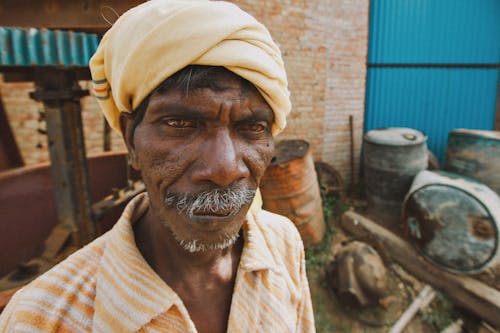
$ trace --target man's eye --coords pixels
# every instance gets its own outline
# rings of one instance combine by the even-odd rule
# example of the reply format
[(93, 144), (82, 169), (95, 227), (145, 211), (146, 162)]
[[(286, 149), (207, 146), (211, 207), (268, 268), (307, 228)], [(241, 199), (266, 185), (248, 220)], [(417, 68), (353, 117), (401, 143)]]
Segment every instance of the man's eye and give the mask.
[(178, 128), (194, 128), (195, 126), (195, 122), (193, 121), (181, 119), (167, 119), (163, 122), (167, 125), (171, 127)]
[(243, 124), (241, 128), (246, 131), (258, 133), (261, 133), (265, 131), (267, 127), (267, 126), (261, 123), (250, 123), (246, 124)]

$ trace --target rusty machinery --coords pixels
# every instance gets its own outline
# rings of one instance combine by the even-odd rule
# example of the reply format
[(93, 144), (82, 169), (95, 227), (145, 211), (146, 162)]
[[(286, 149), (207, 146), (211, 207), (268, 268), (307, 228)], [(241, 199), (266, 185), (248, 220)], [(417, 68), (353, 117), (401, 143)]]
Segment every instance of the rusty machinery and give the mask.
[[(81, 116), (80, 98), (89, 94), (80, 88), (77, 80), (90, 80), (88, 61), (97, 46), (99, 37), (110, 25), (104, 17), (106, 10), (110, 10), (116, 16), (144, 1), (92, 0), (73, 1), (61, 0), (30, 1), (22, 0), (5, 0), (0, 3), (0, 45), (0, 70), (6, 82), (23, 81), (34, 81), (36, 90), (31, 93), (30, 97), (43, 103), (52, 175), (55, 189), (58, 223), (45, 242), (45, 249), (40, 258), (20, 265), (18, 269), (0, 281), (0, 290), (10, 289), (23, 284), (50, 267), (68, 239), (73, 248), (79, 248), (94, 239), (97, 235), (96, 220), (113, 207), (124, 202), (144, 189), (142, 183), (128, 180), (128, 187), (124, 189), (116, 189), (104, 199), (93, 204), (89, 190), (87, 166)], [(17, 274), (19, 279), (7, 279)], [(44, 28), (26, 28), (34, 26)]]

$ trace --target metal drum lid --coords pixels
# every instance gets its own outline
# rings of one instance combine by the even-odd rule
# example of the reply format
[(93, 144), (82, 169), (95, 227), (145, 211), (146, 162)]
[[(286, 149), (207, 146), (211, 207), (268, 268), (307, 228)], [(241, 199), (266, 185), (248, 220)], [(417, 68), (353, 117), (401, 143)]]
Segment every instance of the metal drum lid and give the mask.
[(443, 172), (422, 171), (418, 174), (404, 203), (403, 217), (410, 236), (414, 244), (423, 254), (427, 258), (440, 267), (451, 271), (465, 273), (477, 273), (498, 261), (499, 219), (500, 200), (496, 194), (484, 185), (454, 174)]
[(427, 137), (423, 133), (411, 128), (398, 128), (382, 128), (371, 130), (365, 134), (365, 140), (368, 142), (381, 145), (396, 146), (405, 146), (412, 145), (421, 144), (427, 140)]
[(473, 137), (480, 138), (489, 139), (497, 141), (500, 141), (500, 133), (499, 131), (479, 130), (469, 129), (465, 129), (459, 128), (461, 129), (455, 129), (450, 132), (450, 134), (455, 135), (471, 136)]

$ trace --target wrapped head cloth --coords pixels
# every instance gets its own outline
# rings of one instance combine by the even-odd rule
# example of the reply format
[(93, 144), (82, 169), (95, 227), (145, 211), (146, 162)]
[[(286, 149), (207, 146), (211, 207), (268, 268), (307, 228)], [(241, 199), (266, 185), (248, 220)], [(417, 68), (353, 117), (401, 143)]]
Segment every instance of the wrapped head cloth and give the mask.
[(119, 120), (120, 112), (133, 112), (146, 97), (163, 81), (187, 65), (199, 65), (222, 66), (251, 82), (259, 91), (274, 112), (273, 135), (278, 133), (286, 126), (286, 117), (291, 107), (284, 64), (279, 49), (265, 27), (251, 16), (233, 4), (221, 1), (195, 0), (152, 0), (130, 10), (121, 16), (104, 36), (96, 52), (90, 61), (94, 92), (111, 127), (119, 131)]

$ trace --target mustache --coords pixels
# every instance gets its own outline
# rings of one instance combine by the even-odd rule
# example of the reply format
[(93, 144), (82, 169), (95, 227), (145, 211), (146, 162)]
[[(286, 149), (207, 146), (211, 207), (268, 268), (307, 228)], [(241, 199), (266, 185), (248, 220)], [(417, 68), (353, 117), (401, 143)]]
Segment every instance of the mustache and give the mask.
[(192, 194), (170, 192), (166, 192), (164, 203), (167, 208), (176, 208), (180, 214), (185, 214), (190, 218), (194, 217), (196, 214), (209, 215), (232, 216), (237, 214), (243, 206), (251, 203), (257, 190), (246, 186), (233, 185), (225, 188), (216, 188)]

